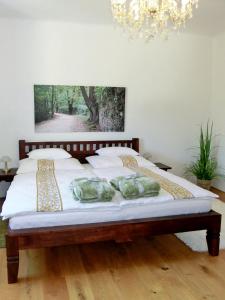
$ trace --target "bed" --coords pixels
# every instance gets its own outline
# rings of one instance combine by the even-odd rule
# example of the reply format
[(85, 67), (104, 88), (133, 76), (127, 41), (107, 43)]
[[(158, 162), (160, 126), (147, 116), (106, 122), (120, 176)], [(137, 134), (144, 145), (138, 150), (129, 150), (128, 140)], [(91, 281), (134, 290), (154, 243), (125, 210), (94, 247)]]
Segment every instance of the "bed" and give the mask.
[[(207, 237), (208, 251), (210, 255), (215, 256), (219, 255), (219, 240), (221, 221), (221, 215), (211, 210), (211, 200), (206, 197), (202, 197), (198, 199), (183, 199), (182, 201), (164, 202), (159, 204), (151, 203), (147, 206), (135, 205), (137, 207), (127, 206), (122, 209), (108, 212), (106, 211), (83, 211), (78, 214), (71, 211), (64, 213), (52, 213), (43, 215), (37, 214), (18, 215), (9, 219), (9, 224), (6, 236), (7, 260), (8, 283), (17, 283), (19, 263), (19, 250), (45, 247), (49, 247), (73, 244), (88, 243), (100, 241), (113, 240), (120, 242), (130, 241), (138, 237), (144, 237), (155, 235), (207, 229)], [(95, 155), (96, 150), (101, 148), (115, 146), (125, 146), (133, 149), (139, 153), (139, 139), (135, 138), (131, 140), (91, 141), (80, 142), (76, 141), (66, 142), (27, 142), (23, 140), (19, 141), (19, 156), (21, 160), (27, 158), (27, 153), (34, 149), (49, 148), (61, 148), (66, 150), (73, 157), (78, 159), (82, 163), (86, 163), (85, 157)], [(58, 222), (54, 222), (57, 218)]]

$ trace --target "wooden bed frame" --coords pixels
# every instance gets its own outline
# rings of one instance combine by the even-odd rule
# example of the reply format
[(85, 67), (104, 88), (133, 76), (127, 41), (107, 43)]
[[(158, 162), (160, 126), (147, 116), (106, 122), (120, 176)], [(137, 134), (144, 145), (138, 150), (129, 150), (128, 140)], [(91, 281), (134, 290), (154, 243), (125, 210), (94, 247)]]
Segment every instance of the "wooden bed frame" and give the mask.
[[(52, 227), (47, 227), (19, 230), (12, 230), (8, 228), (6, 236), (7, 259), (8, 283), (17, 283), (19, 263), (19, 250), (26, 249), (85, 243), (89, 243), (99, 241), (114, 240), (118, 242), (130, 241), (138, 237), (189, 231), (202, 230), (207, 229), (207, 237), (208, 251), (210, 255), (215, 256), (219, 255), (219, 241), (221, 221), (221, 215), (213, 211), (206, 213), (150, 218), (131, 220), (90, 224)], [(112, 146), (127, 146), (139, 152), (139, 139), (136, 138), (131, 140), (101, 141), (91, 141), (79, 142), (75, 141), (69, 142), (27, 142), (23, 140), (19, 141), (19, 156), (21, 160), (27, 157), (27, 153), (33, 149), (55, 147), (62, 148), (68, 151), (74, 157), (78, 158), (81, 162), (85, 162), (85, 157), (94, 154), (95, 150), (103, 147)]]

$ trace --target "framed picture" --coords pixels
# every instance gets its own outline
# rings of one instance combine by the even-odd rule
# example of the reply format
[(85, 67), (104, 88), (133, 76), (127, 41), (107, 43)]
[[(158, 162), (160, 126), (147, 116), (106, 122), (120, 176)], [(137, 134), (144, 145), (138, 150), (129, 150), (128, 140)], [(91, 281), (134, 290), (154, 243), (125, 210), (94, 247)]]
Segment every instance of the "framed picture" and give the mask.
[(74, 132), (124, 132), (125, 114), (125, 88), (121, 87), (74, 86), (56, 85), (34, 85), (35, 129), (36, 133), (51, 133)]

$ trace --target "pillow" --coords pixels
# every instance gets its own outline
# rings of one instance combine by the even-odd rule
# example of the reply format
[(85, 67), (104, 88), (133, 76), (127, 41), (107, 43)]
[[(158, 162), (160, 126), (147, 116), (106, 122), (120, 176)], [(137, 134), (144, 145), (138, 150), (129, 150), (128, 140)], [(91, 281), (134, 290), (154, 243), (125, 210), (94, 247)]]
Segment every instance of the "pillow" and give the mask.
[[(93, 168), (106, 168), (119, 167), (123, 167), (123, 162), (121, 158), (117, 156), (89, 156), (91, 157), (86, 157), (86, 159)], [(154, 163), (153, 163), (141, 156), (131, 156), (135, 158), (137, 162), (139, 167), (143, 167), (147, 168), (152, 167), (156, 167)]]
[(125, 147), (105, 147), (107, 148), (102, 148), (95, 151), (95, 153), (96, 153), (101, 156), (114, 156), (127, 155), (137, 156), (140, 154), (131, 148)]
[(120, 158), (115, 156), (116, 157), (104, 156), (88, 156), (90, 157), (86, 157), (86, 159), (90, 165), (94, 168), (104, 168), (119, 167), (123, 167), (123, 163), (121, 159)]
[(68, 152), (63, 149), (59, 148), (45, 148), (43, 149), (38, 149), (32, 150), (32, 151), (28, 153), (29, 158), (32, 159), (48, 159), (52, 160), (63, 159), (67, 159), (72, 157)]
[[(84, 168), (78, 160), (74, 158), (69, 158), (71, 159), (60, 159), (54, 160), (54, 164), (55, 170), (83, 170)], [(27, 158), (19, 161), (19, 167), (17, 171), (17, 174), (21, 174), (33, 172), (37, 172), (38, 168), (38, 161), (36, 158), (35, 160), (33, 159)]]

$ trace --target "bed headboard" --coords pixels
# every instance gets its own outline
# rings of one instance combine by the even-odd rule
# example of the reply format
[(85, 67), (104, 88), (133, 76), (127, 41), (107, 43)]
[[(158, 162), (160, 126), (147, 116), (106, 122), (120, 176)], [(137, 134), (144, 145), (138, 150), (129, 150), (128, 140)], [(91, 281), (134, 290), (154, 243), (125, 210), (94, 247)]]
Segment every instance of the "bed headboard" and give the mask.
[(53, 141), (45, 142), (28, 142), (24, 140), (19, 140), (19, 158), (22, 159), (26, 158), (28, 153), (34, 149), (51, 148), (61, 148), (65, 150), (71, 154), (75, 158), (79, 159), (79, 161), (83, 163), (86, 162), (85, 157), (89, 156), (94, 155), (96, 150), (104, 147), (117, 146), (125, 146), (133, 149), (139, 153), (139, 138), (134, 138), (130, 140), (116, 140), (94, 141), (62, 141), (51, 142)]

